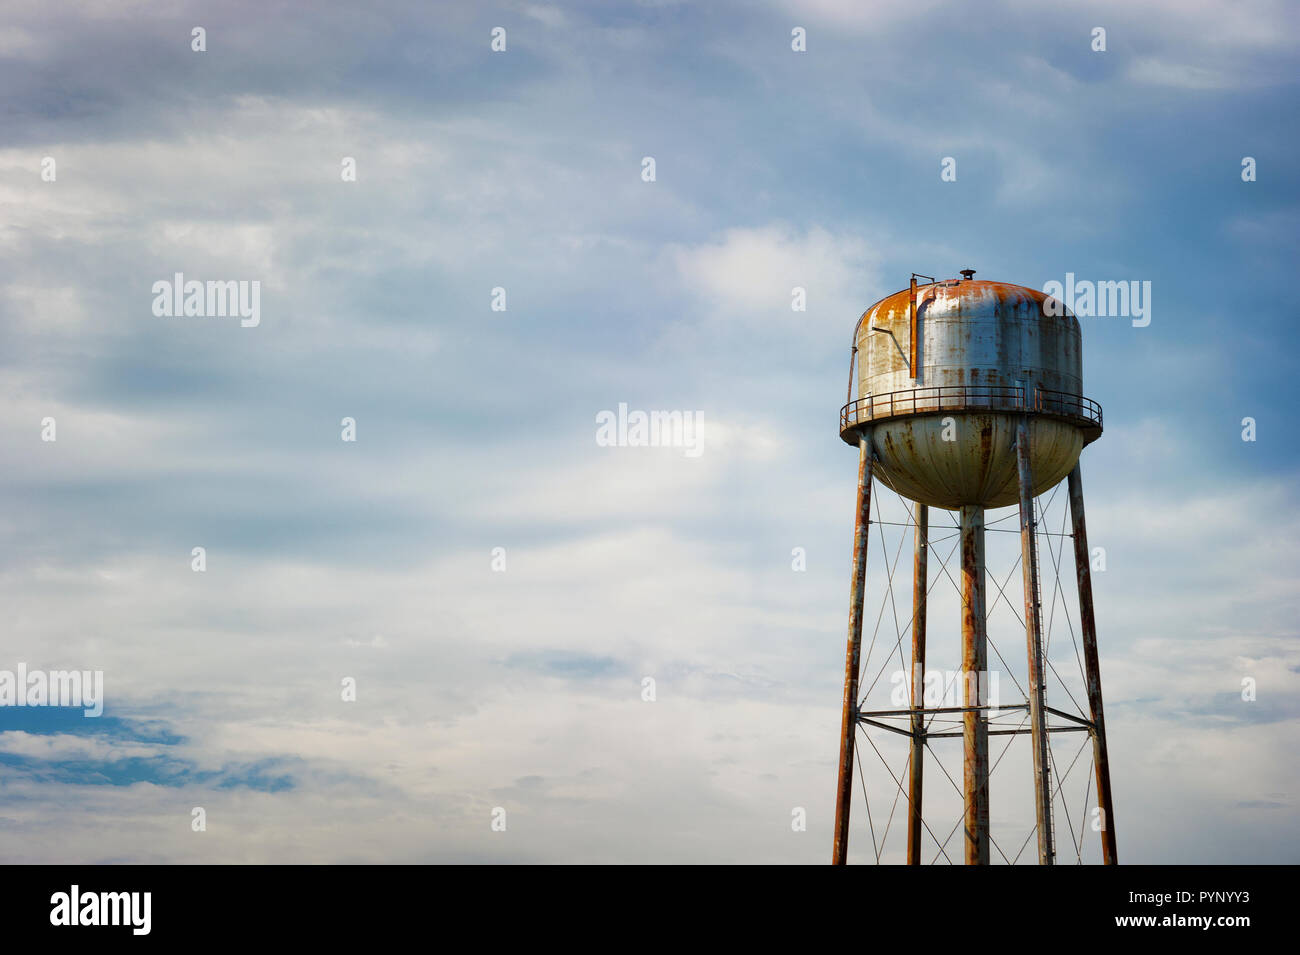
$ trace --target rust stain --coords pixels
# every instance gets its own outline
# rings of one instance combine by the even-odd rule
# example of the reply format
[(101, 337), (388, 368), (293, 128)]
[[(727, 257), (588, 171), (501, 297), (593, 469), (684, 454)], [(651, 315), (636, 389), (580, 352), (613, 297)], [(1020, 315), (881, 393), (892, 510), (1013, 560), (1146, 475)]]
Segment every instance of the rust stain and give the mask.
[[(940, 298), (956, 300), (956, 308), (960, 310), (968, 303), (982, 302), (986, 297), (992, 297), (995, 308), (1015, 308), (1030, 307), (1046, 320), (1068, 317), (1048, 315), (1045, 304), (1051, 297), (1035, 289), (1010, 283), (981, 280), (960, 281), (949, 280), (918, 287), (917, 307), (921, 307), (926, 303)], [(913, 293), (910, 287), (882, 298), (872, 309), (886, 309), (907, 316)]]

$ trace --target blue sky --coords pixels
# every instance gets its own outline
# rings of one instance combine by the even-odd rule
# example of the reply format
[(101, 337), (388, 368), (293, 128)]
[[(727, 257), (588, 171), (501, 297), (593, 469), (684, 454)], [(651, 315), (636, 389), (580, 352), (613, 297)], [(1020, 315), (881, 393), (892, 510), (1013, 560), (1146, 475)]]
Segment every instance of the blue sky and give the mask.
[[(1286, 295), (1300, 232), (1295, 113), (1298, 13), (1286, 3), (1203, 3), (963, 3), (342, 4), (8, 3), (0, 36), (0, 484), (0, 595), (8, 609), (0, 665), (105, 670), (105, 718), (0, 717), (0, 817), (9, 861), (826, 861), (829, 853), (856, 460), (835, 432), (856, 316), (917, 272), (1004, 280), (1038, 288), (1065, 277), (1152, 282), (1152, 323), (1083, 318), (1085, 392), (1105, 406), (1106, 434), (1083, 455), (1091, 541), (1108, 552), (1095, 586), (1122, 861), (1297, 862), (1298, 560), (1295, 306)], [(153, 316), (151, 285), (180, 271), (193, 278), (261, 281), (262, 324)], [(595, 416), (617, 406), (701, 411), (706, 452), (596, 446)], [(993, 820), (1013, 831), (1033, 809), (1011, 782)], [(956, 644), (956, 616), (931, 621), (931, 645)], [(790, 287), (807, 288), (808, 311), (790, 311)], [(207, 572), (190, 571), (192, 547), (207, 548)], [(208, 832), (191, 832), (192, 807), (206, 808)], [(808, 831), (791, 832), (791, 808), (807, 809)], [(339, 440), (343, 416), (356, 418), (357, 442)], [(942, 157), (957, 159), (957, 181), (940, 181)], [(357, 182), (340, 180), (342, 157), (356, 158)], [(357, 702), (339, 700), (343, 677), (357, 680)], [(207, 52), (191, 51), (192, 27), (206, 28)], [(496, 806), (509, 813), (506, 833), (488, 828)], [(57, 419), (58, 441), (40, 441), (44, 417)], [(495, 26), (507, 28), (506, 52), (489, 50)], [(1256, 702), (1239, 699), (1243, 677), (1258, 681)], [(507, 311), (490, 310), (492, 288), (507, 289)], [(790, 50), (793, 27), (807, 30), (807, 52)], [(791, 571), (792, 548), (807, 550), (807, 572)], [(643, 677), (656, 679), (657, 702), (641, 701)]]

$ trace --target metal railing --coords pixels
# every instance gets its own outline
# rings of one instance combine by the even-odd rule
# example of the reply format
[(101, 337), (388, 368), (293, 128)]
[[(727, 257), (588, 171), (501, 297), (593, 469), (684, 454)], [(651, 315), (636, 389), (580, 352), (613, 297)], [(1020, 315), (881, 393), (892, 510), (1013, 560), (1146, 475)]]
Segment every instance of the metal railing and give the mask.
[(845, 404), (840, 413), (840, 432), (858, 424), (897, 416), (948, 411), (1005, 411), (1027, 413), (1042, 413), (1081, 420), (1098, 429), (1102, 428), (1102, 408), (1097, 402), (1080, 395), (1036, 387), (1027, 400), (1024, 387), (1000, 386), (953, 385), (949, 386), (934, 386), (865, 396)]
[(1098, 402), (1080, 395), (1037, 387), (1035, 391), (1035, 403), (1031, 410), (1070, 417), (1083, 419), (1098, 428), (1102, 428), (1102, 408)]

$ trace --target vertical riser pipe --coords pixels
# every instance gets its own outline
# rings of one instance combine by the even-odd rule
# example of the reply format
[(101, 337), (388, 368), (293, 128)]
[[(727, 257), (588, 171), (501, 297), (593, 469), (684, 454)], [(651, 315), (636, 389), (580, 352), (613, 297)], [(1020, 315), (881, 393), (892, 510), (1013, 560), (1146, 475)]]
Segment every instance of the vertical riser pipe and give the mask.
[(1040, 628), (1040, 602), (1036, 569), (1037, 565), (1033, 489), (1027, 418), (1021, 416), (1017, 429), (1017, 448), (1020, 526), (1030, 705), (1031, 739), (1033, 751), (1034, 795), (1040, 864), (1052, 865), (1055, 857), (1051, 816), (1051, 789), (1045, 702), (1044, 664)]
[[(984, 509), (976, 504), (961, 507), (963, 692), (963, 706), (970, 707), (982, 705), (980, 690), (987, 668), (987, 640), (985, 606)], [(969, 866), (989, 864), (988, 757), (988, 735), (987, 714), (983, 711), (963, 712), (963, 766), (965, 861)]]
[[(926, 656), (926, 627), (928, 568), (928, 506), (917, 503), (915, 509), (912, 637), (912, 654), (910, 680), (912, 710), (919, 710), (923, 703), (922, 691)], [(912, 738), (909, 782), (908, 865), (920, 865), (923, 824), (922, 808), (923, 804), (924, 734), (925, 726), (923, 714), (914, 712), (911, 721)]]

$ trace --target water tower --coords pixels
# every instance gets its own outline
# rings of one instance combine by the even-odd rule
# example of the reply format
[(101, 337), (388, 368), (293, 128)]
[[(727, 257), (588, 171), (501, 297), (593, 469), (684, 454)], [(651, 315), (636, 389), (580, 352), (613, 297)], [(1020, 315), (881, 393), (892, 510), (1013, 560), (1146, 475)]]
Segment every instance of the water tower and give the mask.
[[(1054, 864), (1056, 855), (1049, 734), (1082, 731), (1091, 738), (1096, 799), (1092, 814), (1106, 865), (1116, 862), (1115, 835), (1079, 461), (1082, 449), (1102, 434), (1101, 407), (1083, 395), (1079, 322), (1062, 305), (1036, 289), (974, 279), (974, 270), (962, 270), (961, 278), (941, 281), (913, 274), (910, 287), (880, 300), (862, 315), (854, 332), (848, 400), (840, 414), (841, 439), (859, 449), (859, 476), (833, 857), (834, 864), (846, 863), (856, 741), (860, 729), (884, 729), (910, 738), (907, 770), (894, 778), (907, 813), (907, 863), (919, 864), (926, 817), (923, 786), (926, 751), (939, 736), (962, 738), (961, 825), (966, 864), (989, 864), (989, 704), (977, 675), (988, 671), (985, 584), (985, 510), (1018, 504), (1028, 681), (1023, 702), (1001, 703), (997, 710), (1022, 710), (1023, 730), (994, 729), (998, 735), (1026, 735), (1032, 748), (1032, 787), (1039, 864)], [(859, 699), (865, 581), (874, 479), (910, 502), (914, 537), (909, 695), (907, 708), (864, 710)], [(1088, 713), (1075, 715), (1047, 704), (1035, 497), (1066, 479), (1070, 517), (1073, 543), (1081, 659)], [(960, 539), (961, 706), (930, 707), (919, 694), (925, 671), (930, 507), (953, 511)], [(939, 734), (928, 728), (940, 713), (961, 730)]]

